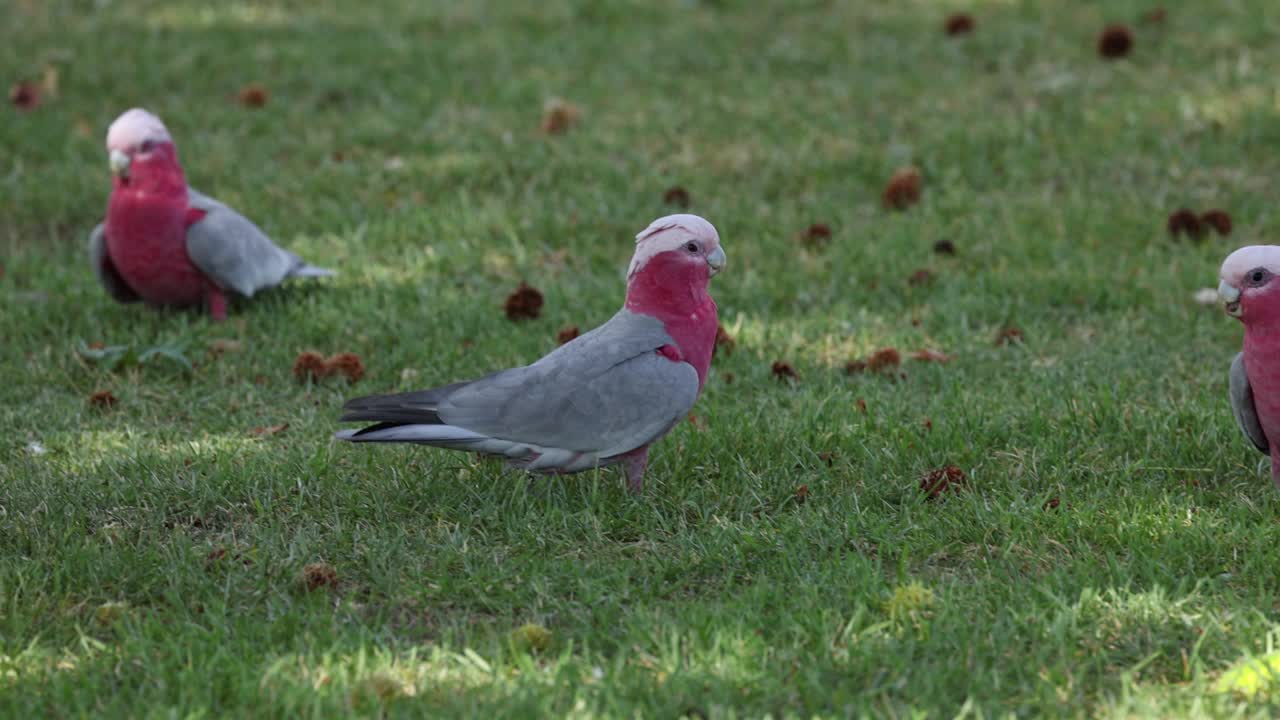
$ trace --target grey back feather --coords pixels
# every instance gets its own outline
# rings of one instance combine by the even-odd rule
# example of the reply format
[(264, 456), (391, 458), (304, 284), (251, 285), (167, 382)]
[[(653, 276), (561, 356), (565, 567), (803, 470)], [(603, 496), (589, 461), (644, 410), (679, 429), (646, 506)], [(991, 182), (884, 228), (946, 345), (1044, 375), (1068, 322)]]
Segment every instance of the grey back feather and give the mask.
[(189, 206), (205, 211), (206, 215), (187, 229), (187, 250), (191, 261), (220, 287), (250, 297), (259, 291), (277, 285), (287, 277), (297, 274), (315, 276), (333, 273), (306, 264), (299, 256), (278, 247), (251, 221), (223, 204), (189, 187)]
[(1252, 391), (1245, 367), (1243, 353), (1238, 353), (1232, 362), (1229, 373), (1229, 393), (1232, 410), (1238, 425), (1246, 437), (1264, 454), (1269, 454), (1269, 442), (1260, 424), (1257, 414)]
[(92, 267), (96, 277), (107, 291), (109, 296), (121, 303), (130, 303), (139, 301), (140, 297), (124, 280), (119, 274), (110, 257), (106, 243), (105, 227), (104, 223), (99, 223), (92, 231), (89, 237), (89, 254)]
[(532, 365), (508, 370), (466, 385), (442, 398), (437, 407), (438, 416), (446, 423), (497, 438), (542, 446), (591, 453), (604, 458), (630, 451), (655, 440), (671, 428), (693, 406), (699, 390), (696, 370), (689, 363), (673, 362), (656, 354), (655, 349), (673, 342), (658, 319), (622, 310), (606, 323), (555, 350)]
[(655, 352), (657, 348), (673, 342), (658, 319), (622, 310), (606, 323), (560, 347), (531, 365), (510, 369), (472, 381), (419, 392), (361, 398), (348, 402), (342, 420), (368, 420), (402, 423), (444, 424), (509, 442), (588, 453), (600, 458), (609, 458), (646, 445), (664, 434), (692, 408), (699, 391), (697, 372), (689, 363), (673, 362)]

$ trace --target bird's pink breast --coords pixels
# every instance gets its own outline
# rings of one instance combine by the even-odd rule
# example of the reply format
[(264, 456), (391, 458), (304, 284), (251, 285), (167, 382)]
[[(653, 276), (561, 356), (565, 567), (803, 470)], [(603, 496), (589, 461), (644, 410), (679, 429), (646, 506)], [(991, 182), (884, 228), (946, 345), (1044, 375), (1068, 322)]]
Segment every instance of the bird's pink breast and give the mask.
[(708, 295), (706, 301), (701, 305), (687, 314), (671, 316), (658, 316), (663, 320), (665, 328), (680, 350), (684, 360), (690, 363), (698, 373), (700, 390), (705, 383), (711, 360), (718, 327), (718, 310), (714, 301)]
[(191, 262), (186, 251), (186, 227), (187, 199), (184, 192), (181, 197), (170, 197), (154, 193), (134, 192), (118, 187), (111, 197), (106, 221), (106, 241), (110, 258), (123, 279), (147, 302), (162, 305), (193, 305), (202, 301), (206, 284), (205, 276)]
[(1244, 342), (1244, 356), (1246, 370), (1253, 393), (1255, 407), (1262, 428), (1273, 450), (1280, 450), (1280, 333), (1261, 333), (1247, 329)]

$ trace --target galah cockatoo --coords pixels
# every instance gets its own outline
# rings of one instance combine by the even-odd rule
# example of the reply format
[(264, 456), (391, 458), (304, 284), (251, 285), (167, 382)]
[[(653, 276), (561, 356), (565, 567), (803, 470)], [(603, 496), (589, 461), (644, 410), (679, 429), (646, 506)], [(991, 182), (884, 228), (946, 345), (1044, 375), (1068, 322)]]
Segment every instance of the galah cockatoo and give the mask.
[(1244, 326), (1243, 351), (1235, 356), (1229, 372), (1229, 395), (1234, 416), (1245, 436), (1262, 452), (1271, 456), (1273, 481), (1280, 487), (1280, 359), (1280, 278), (1280, 246), (1249, 246), (1237, 250), (1226, 258), (1220, 272), (1219, 294), (1225, 305), (1226, 312), (1240, 320)]
[(137, 107), (125, 112), (109, 126), (106, 143), (114, 179), (105, 222), (94, 228), (88, 241), (93, 270), (111, 297), (125, 303), (140, 301), (159, 306), (189, 306), (204, 303), (214, 320), (225, 320), (227, 291), (249, 297), (292, 276), (313, 277), (334, 275), (332, 271), (309, 265), (298, 256), (276, 246), (256, 225), (230, 208), (187, 186), (172, 138), (159, 117)]
[(723, 268), (727, 260), (715, 228), (700, 216), (680, 214), (660, 218), (636, 236), (636, 248), (628, 270), (625, 304), (609, 321), (563, 345), (532, 364), (424, 391), (358, 398), (346, 403), (341, 421), (375, 421), (376, 425), (336, 433), (339, 439), (361, 442), (409, 442), (502, 456), (513, 465), (533, 472), (549, 474), (571, 473), (624, 462), (629, 491), (641, 492), (649, 447), (689, 414), (706, 380), (718, 327), (717, 306), (707, 291), (710, 277)]

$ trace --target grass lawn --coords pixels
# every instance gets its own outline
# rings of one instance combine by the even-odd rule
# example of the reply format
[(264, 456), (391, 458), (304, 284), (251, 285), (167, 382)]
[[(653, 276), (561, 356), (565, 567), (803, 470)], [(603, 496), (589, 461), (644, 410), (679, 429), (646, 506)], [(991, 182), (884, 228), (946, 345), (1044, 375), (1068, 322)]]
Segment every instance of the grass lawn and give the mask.
[[(1280, 494), (1232, 419), (1225, 391), (1240, 324), (1192, 300), (1232, 248), (1279, 238), (1280, 10), (1274, 1), (1170, 2), (1163, 22), (1141, 22), (1153, 2), (1010, 1), (587, 2), (7, 0), (0, 9), (0, 84), (48, 78), (39, 108), (0, 108), (0, 716), (432, 715), (469, 717), (1272, 716), (1266, 697), (1214, 692), (1225, 670), (1280, 640)], [(426, 387), (530, 361), (553, 348), (560, 328), (600, 324), (620, 305), (633, 234), (673, 208), (662, 195), (677, 184), (719, 229), (730, 265), (711, 285), (736, 349), (718, 356), (695, 416), (654, 448), (644, 497), (628, 497), (617, 469), (534, 481), (468, 455), (421, 448), (349, 446), (330, 439), (344, 397)], [(168, 122), (192, 184), (245, 212), (285, 246), (341, 273), (333, 282), (298, 282), (232, 309), (231, 320), (112, 304), (88, 270), (84, 243), (110, 192), (104, 128), (121, 110), (143, 104)], [(193, 373), (163, 359), (114, 371), (79, 356), (78, 343), (182, 346)], [(369, 371), (361, 381), (295, 382), (290, 366), (303, 350), (358, 353)], [(1169, 239), (1165, 216), (1179, 207), (1228, 209), (1236, 227), (1228, 238)], [(845, 373), (845, 363), (886, 347), (945, 351), (949, 364), (904, 360), (903, 373)], [(922, 202), (901, 213), (880, 206), (885, 181), (906, 164), (923, 172)], [(1137, 39), (1129, 58), (1101, 60), (1095, 40), (1108, 22), (1131, 22)], [(523, 280), (546, 295), (540, 319), (510, 322), (502, 301)], [(578, 126), (553, 137), (539, 131), (545, 101), (559, 96), (581, 108)], [(927, 500), (920, 476), (950, 463), (968, 475), (968, 489)], [(942, 22), (960, 8), (977, 18), (973, 34), (949, 39)], [(796, 240), (814, 222), (833, 230), (825, 248)], [(254, 82), (267, 92), (263, 108), (245, 108), (236, 96)], [(1021, 328), (1023, 343), (995, 344), (1005, 327)], [(790, 362), (799, 378), (775, 379), (773, 362)]]

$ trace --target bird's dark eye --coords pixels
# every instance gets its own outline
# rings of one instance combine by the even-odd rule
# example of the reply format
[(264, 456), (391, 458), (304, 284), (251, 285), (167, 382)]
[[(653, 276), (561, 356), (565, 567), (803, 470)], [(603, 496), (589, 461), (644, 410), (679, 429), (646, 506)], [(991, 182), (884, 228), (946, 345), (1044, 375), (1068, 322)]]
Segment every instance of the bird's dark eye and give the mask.
[(1261, 268), (1259, 268), (1250, 272), (1249, 277), (1251, 284), (1258, 285), (1262, 284), (1267, 278), (1268, 274), (1266, 270)]
[(699, 247), (696, 242), (690, 241), (685, 245), (685, 249), (691, 253), (695, 253), (699, 251)]
[(140, 152), (148, 152), (153, 149), (155, 143), (151, 140), (146, 140), (141, 143), (140, 148)]

